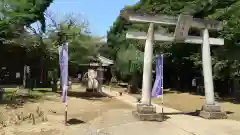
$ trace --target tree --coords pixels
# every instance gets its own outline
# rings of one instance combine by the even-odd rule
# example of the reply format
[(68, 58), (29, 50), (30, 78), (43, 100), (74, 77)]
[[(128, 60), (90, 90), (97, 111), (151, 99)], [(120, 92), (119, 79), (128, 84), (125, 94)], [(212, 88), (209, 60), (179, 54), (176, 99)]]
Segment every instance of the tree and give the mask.
[(85, 19), (78, 15), (72, 14), (66, 15), (68, 16), (63, 17), (63, 19), (59, 21), (49, 12), (46, 14), (51, 21), (51, 24), (50, 24), (46, 34), (48, 38), (47, 39), (50, 44), (52, 44), (57, 47), (61, 45), (63, 42), (67, 41), (69, 45), (69, 57), (70, 61), (78, 64), (82, 64), (88, 60), (88, 56), (91, 56), (96, 55), (98, 50), (97, 43), (100, 38), (98, 37), (94, 37), (90, 34), (88, 26), (88, 21), (85, 20)]
[[(121, 12), (119, 17), (116, 20), (108, 33), (108, 49), (105, 47), (105, 52), (116, 61), (120, 68), (119, 69), (120, 72), (125, 72), (126, 68), (133, 67), (131, 62), (128, 63), (117, 60), (127, 52), (129, 46), (133, 46), (141, 53), (143, 53), (143, 43), (126, 39), (125, 37), (126, 31), (132, 29), (137, 30), (146, 31), (147, 26), (143, 24), (133, 24), (125, 20), (121, 15), (125, 12), (132, 12), (140, 14), (146, 14), (155, 15), (160, 14), (177, 15), (181, 13), (193, 15), (195, 18), (210, 19), (215, 19), (224, 22), (224, 30), (217, 33), (209, 33), (215, 37), (221, 37), (225, 39), (225, 43), (224, 47), (212, 47), (214, 79), (219, 80), (226, 80), (240, 75), (239, 68), (239, 62), (238, 47), (239, 41), (237, 37), (239, 37), (239, 11), (238, 9), (240, 1), (238, 0), (219, 1), (215, 0), (210, 1), (208, 0), (173, 0), (169, 1), (159, 0), (140, 0), (139, 2), (132, 6), (125, 7)], [(164, 53), (164, 60), (165, 74), (168, 74), (164, 82), (169, 82), (170, 85), (175, 84), (167, 78), (172, 78), (177, 76), (181, 77), (181, 84), (187, 84), (192, 77), (198, 75), (199, 77), (202, 73), (201, 64), (201, 48), (200, 46), (175, 43), (165, 43), (155, 42), (154, 54)], [(170, 27), (162, 27), (158, 25), (155, 27), (164, 31), (173, 32), (174, 28)], [(137, 72), (141, 67), (142, 59), (139, 59), (135, 62), (140, 67), (132, 68)], [(199, 31), (192, 29), (190, 31), (191, 35), (199, 35)], [(133, 55), (130, 55), (131, 59), (137, 57)], [(130, 51), (135, 55), (136, 50)]]
[[(45, 15), (50, 21), (46, 28), (45, 32), (38, 28), (37, 29), (29, 26), (28, 29), (29, 32), (27, 32), (20, 37), (18, 43), (22, 43), (24, 47), (28, 48), (29, 54), (34, 51), (30, 57), (34, 58), (39, 57), (41, 62), (38, 67), (45, 68), (51, 68), (54, 73), (57, 68), (58, 70), (58, 47), (62, 45), (63, 43), (67, 41), (69, 46), (69, 61), (78, 64), (80, 64), (88, 60), (88, 56), (96, 55), (97, 51), (95, 40), (96, 39), (89, 34), (87, 21), (78, 20), (79, 16), (75, 16), (72, 14), (66, 16), (61, 20), (57, 20), (51, 12), (47, 11)], [(55, 84), (57, 79), (53, 78)], [(33, 50), (38, 50), (37, 52)], [(52, 75), (55, 76), (57, 75)], [(52, 87), (55, 88), (57, 87)]]
[(0, 41), (3, 42), (8, 43), (13, 38), (17, 37), (21, 34), (20, 33), (24, 32), (24, 26), (28, 26), (33, 23), (37, 21), (40, 21), (42, 25), (41, 27), (42, 31), (45, 31), (45, 21), (44, 12), (53, 1), (54, 0), (43, 0), (39, 1), (33, 0), (20, 0), (22, 1), (16, 0), (4, 0), (0, 2), (0, 37), (1, 37)]
[[(20, 44), (16, 41), (22, 40), (20, 41), (25, 41), (25, 39), (20, 39), (21, 35), (29, 36), (29, 35), (25, 30), (26, 25), (27, 27), (31, 24), (37, 21), (41, 21), (41, 28), (43, 32), (45, 29), (45, 22), (44, 13), (45, 11), (53, 1), (54, 0), (44, 0), (40, 1), (32, 0), (20, 0), (22, 1), (14, 0), (2, 0), (0, 3), (0, 42), (1, 46), (7, 45), (8, 46), (14, 46), (11, 48), (12, 47), (7, 47), (8, 50), (4, 50), (7, 51), (7, 52), (11, 50), (8, 49), (13, 49), (15, 46)], [(30, 35), (31, 39), (35, 39), (36, 37), (31, 36)], [(23, 48), (19, 48), (20, 50), (24, 50)], [(29, 41), (30, 37), (26, 39)]]

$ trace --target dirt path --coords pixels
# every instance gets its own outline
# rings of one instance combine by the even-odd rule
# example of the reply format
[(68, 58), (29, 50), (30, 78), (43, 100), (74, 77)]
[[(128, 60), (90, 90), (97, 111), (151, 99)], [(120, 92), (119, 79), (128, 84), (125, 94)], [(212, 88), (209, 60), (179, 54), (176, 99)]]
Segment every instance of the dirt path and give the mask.
[[(75, 92), (70, 92), (70, 96), (68, 98), (68, 118), (70, 125), (66, 127), (64, 124), (64, 111), (65, 107), (60, 101), (60, 95), (52, 95), (48, 97), (48, 100), (45, 100), (38, 103), (27, 103), (21, 108), (15, 109), (14, 112), (24, 112), (24, 113), (36, 111), (38, 105), (45, 113), (47, 117), (48, 121), (44, 122), (37, 122), (36, 125), (32, 125), (31, 122), (26, 122), (19, 125), (12, 126), (8, 126), (0, 130), (2, 133), (2, 135), (58, 135), (64, 134), (65, 131), (70, 130), (78, 129), (82, 128), (86, 130), (89, 126), (89, 122), (94, 119), (102, 115), (102, 113), (117, 109), (131, 109), (132, 107), (124, 103), (113, 98), (105, 97), (92, 97), (88, 95), (85, 95), (83, 91), (77, 91), (79, 92), (73, 91)], [(3, 106), (1, 106), (0, 111), (6, 112), (6, 110)], [(7, 112), (13, 111), (11, 110), (7, 110)]]
[[(168, 93), (164, 94), (164, 105), (170, 107), (184, 112), (189, 113), (193, 112), (197, 110), (200, 110), (204, 102), (205, 98), (204, 96), (194, 95), (187, 93), (178, 93), (174, 92), (172, 93)], [(228, 115), (228, 119), (230, 119), (240, 121), (240, 104), (236, 104), (229, 102), (219, 102), (219, 103), (221, 106), (222, 111), (225, 111)], [(153, 99), (154, 102), (157, 103), (161, 104), (161, 99)]]
[[(205, 98), (204, 96), (194, 95), (187, 93), (181, 93), (174, 91), (165, 91), (164, 94), (164, 106), (172, 108), (187, 113), (195, 112), (197, 110), (201, 109), (202, 106), (204, 102)], [(225, 111), (228, 115), (228, 119), (230, 119), (240, 121), (240, 104), (235, 104), (231, 102), (225, 102), (221, 101), (220, 104), (222, 108), (222, 111)], [(113, 89), (111, 90), (125, 92), (123, 91), (127, 88), (111, 88)], [(162, 104), (161, 99), (161, 98), (157, 99), (153, 99), (153, 102), (160, 104)], [(133, 96), (137, 98), (141, 97), (141, 94), (130, 94)]]

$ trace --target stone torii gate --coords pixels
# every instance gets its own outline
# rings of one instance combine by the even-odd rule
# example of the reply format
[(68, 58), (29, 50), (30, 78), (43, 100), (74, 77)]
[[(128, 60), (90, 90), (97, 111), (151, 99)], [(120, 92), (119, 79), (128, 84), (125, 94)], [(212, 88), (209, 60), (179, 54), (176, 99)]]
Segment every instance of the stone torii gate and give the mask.
[[(141, 104), (137, 105), (137, 111), (134, 111), (133, 114), (142, 120), (161, 120), (160, 116), (156, 112), (155, 107), (151, 105), (152, 73), (152, 67), (153, 45), (153, 40), (159, 41), (170, 42), (185, 43), (198, 44), (202, 44), (202, 62), (204, 79), (205, 93), (205, 103), (202, 108), (199, 115), (202, 117), (209, 119), (225, 118), (227, 117), (226, 113), (222, 112), (220, 106), (215, 102), (214, 95), (214, 91), (212, 73), (211, 55), (210, 50), (210, 45), (224, 45), (224, 39), (216, 38), (209, 38), (209, 30), (219, 31), (223, 28), (221, 23), (217, 21), (207, 20), (198, 19), (188, 15), (179, 15), (178, 17), (172, 16), (161, 15), (157, 16), (148, 16), (132, 15), (125, 12), (122, 16), (130, 21), (137, 22), (151, 23), (147, 33), (143, 32), (129, 32), (126, 34), (126, 38), (133, 39), (146, 40), (145, 44), (144, 59), (143, 76), (142, 93), (142, 97)], [(167, 35), (159, 33), (154, 33), (154, 24), (171, 25), (176, 26), (174, 35)], [(192, 27), (202, 30), (202, 36), (188, 36), (188, 30)]]

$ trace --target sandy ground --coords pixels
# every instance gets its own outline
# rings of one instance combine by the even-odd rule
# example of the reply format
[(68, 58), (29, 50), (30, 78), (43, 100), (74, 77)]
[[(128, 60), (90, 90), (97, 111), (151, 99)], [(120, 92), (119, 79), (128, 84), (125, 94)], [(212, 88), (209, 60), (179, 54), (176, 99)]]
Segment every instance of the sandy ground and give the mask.
[[(194, 95), (187, 93), (183, 93), (171, 92), (173, 93), (168, 93), (164, 94), (164, 105), (169, 107), (188, 113), (189, 111), (189, 113), (193, 112), (197, 110), (200, 110), (202, 105), (203, 105), (205, 98), (204, 96)], [(219, 102), (222, 108), (222, 111), (224, 111), (228, 114), (228, 118), (231, 119), (240, 121), (240, 104), (236, 104), (229, 102)], [(153, 99), (154, 102), (161, 104), (161, 99)]]
[(22, 108), (14, 109), (5, 109), (4, 105), (0, 105), (0, 112), (2, 112), (6, 115), (3, 117), (7, 120), (11, 113), (17, 113), (22, 112), (26, 114), (30, 112), (35, 112), (37, 107), (38, 107), (45, 112), (45, 116), (47, 117), (47, 121), (44, 122), (40, 121), (36, 122), (36, 125), (32, 125), (31, 121), (25, 122), (18, 125), (10, 125), (6, 127), (0, 129), (0, 135), (59, 135), (66, 134), (66, 132), (73, 131), (80, 128), (87, 129), (91, 130), (89, 125), (92, 121), (108, 111), (112, 111), (121, 109), (126, 110), (131, 110), (131, 106), (124, 103), (113, 98), (105, 97), (93, 97), (89, 95), (84, 94), (84, 88), (78, 87), (73, 87), (74, 92), (69, 92), (68, 103), (68, 114), (69, 126), (64, 126), (64, 114), (65, 106), (60, 101), (60, 95), (49, 95), (47, 99), (43, 101), (35, 103), (26, 103)]
[[(205, 98), (204, 96), (194, 95), (187, 93), (181, 93), (174, 91), (165, 91), (164, 96), (164, 105), (168, 107), (182, 111), (185, 113), (189, 113), (194, 112), (197, 110), (200, 110), (202, 106), (204, 103)], [(222, 111), (224, 111), (228, 114), (228, 118), (234, 120), (240, 121), (240, 104), (229, 102), (224, 102), (222, 101), (218, 103), (221, 105), (222, 109)], [(115, 91), (119, 91), (124, 92), (124, 90), (127, 88), (110, 88)], [(162, 99), (160, 98), (158, 99), (153, 99), (153, 102), (160, 104), (162, 104)], [(139, 94), (130, 94), (133, 96), (137, 98), (141, 97), (141, 95)]]

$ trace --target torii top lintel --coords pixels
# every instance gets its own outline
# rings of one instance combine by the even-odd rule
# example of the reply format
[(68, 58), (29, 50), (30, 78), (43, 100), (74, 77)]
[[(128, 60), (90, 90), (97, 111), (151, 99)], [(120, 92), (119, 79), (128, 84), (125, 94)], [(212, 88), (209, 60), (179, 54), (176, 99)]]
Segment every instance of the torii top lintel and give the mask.
[[(179, 17), (177, 16), (159, 15), (154, 16), (146, 15), (140, 15), (124, 12), (121, 16), (130, 21), (136, 22), (140, 22), (153, 23), (165, 25), (177, 25)], [(202, 29), (206, 28), (212, 31), (218, 31), (223, 29), (223, 26), (221, 22), (213, 20), (205, 20), (197, 18), (192, 18), (191, 25), (190, 27), (199, 28), (197, 29)], [(183, 15), (186, 16), (191, 16), (189, 15)]]

